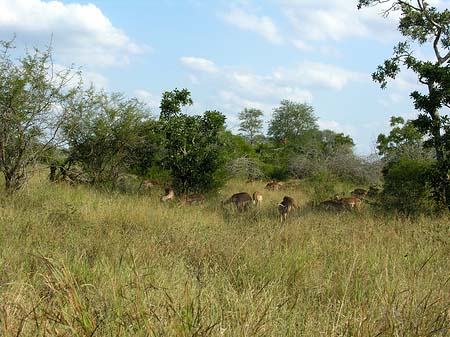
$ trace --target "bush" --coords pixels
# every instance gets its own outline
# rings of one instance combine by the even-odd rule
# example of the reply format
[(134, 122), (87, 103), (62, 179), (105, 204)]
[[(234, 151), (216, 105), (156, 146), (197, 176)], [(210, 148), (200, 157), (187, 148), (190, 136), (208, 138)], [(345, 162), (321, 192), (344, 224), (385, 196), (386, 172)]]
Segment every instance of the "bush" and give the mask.
[(383, 172), (384, 176), (384, 189), (381, 195), (380, 204), (386, 209), (391, 210), (395, 210), (408, 215), (422, 213), (429, 213), (434, 210), (434, 205), (431, 198), (432, 194), (432, 190), (427, 178), (429, 170), (432, 168), (432, 161), (418, 161), (404, 158), (396, 162), (387, 165)]
[(263, 178), (264, 174), (260, 167), (260, 165), (256, 159), (245, 157), (240, 157), (230, 161), (226, 166), (227, 171), (230, 176), (235, 177), (246, 179), (251, 181)]

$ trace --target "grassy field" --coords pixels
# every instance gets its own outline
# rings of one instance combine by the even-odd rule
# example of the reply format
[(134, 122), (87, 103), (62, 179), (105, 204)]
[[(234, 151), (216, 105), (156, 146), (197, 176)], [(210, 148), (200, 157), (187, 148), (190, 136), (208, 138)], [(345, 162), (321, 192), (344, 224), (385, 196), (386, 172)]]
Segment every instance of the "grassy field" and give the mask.
[[(294, 190), (265, 192), (262, 207), (240, 215), (230, 207), (222, 209), (219, 202), (235, 192), (261, 190), (265, 184), (230, 182), (217, 197), (209, 197), (204, 206), (180, 206), (177, 202), (162, 205), (159, 201), (160, 190), (140, 195), (101, 192), (82, 186), (52, 185), (39, 176), (23, 191), (11, 197), (0, 196), (0, 336), (329, 336), (450, 336), (450, 218), (405, 218), (381, 215), (367, 208), (360, 212), (324, 213), (307, 206), (311, 197), (311, 189), (301, 185)], [(281, 228), (275, 207), (285, 194), (293, 196), (302, 207)]]

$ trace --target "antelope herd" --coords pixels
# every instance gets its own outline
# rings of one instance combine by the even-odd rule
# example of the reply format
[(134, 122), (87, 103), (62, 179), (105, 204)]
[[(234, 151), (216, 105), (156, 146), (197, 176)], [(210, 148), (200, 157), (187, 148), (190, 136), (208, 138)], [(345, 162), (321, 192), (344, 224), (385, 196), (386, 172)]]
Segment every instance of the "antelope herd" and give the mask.
[[(351, 197), (346, 197), (344, 192), (337, 194), (332, 198), (321, 202), (317, 205), (318, 208), (327, 211), (332, 211), (334, 212), (360, 210), (362, 208), (364, 200), (379, 191), (372, 187), (368, 190), (357, 188), (350, 192)], [(263, 194), (259, 191), (255, 191), (252, 195), (246, 192), (235, 193), (227, 199), (221, 202), (222, 207), (232, 204), (238, 213), (243, 213), (253, 206), (258, 208), (262, 206)], [(282, 200), (277, 206), (278, 211), (281, 223), (286, 222), (290, 213), (299, 208), (295, 200), (289, 196), (284, 196)], [(203, 204), (205, 199), (203, 194), (197, 193), (181, 197), (180, 206), (185, 205)], [(283, 184), (275, 181), (271, 181), (265, 185), (265, 189), (269, 191), (277, 191), (281, 189), (286, 189), (291, 185), (286, 184), (285, 188)], [(160, 198), (161, 203), (165, 203), (176, 198), (173, 188), (165, 186), (165, 193)], [(162, 184), (152, 180), (146, 180), (140, 185), (145, 189), (151, 189)]]

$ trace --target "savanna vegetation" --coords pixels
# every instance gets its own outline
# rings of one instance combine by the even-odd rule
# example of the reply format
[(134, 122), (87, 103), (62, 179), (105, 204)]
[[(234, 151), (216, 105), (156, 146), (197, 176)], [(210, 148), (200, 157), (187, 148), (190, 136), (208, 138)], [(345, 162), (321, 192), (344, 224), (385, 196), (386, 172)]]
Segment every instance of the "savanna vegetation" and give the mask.
[[(265, 112), (249, 106), (239, 113), (239, 135), (227, 129), (225, 115), (212, 109), (200, 115), (186, 114), (185, 107), (194, 104), (189, 89), (163, 91), (158, 115), (139, 100), (85, 86), (81, 74), (69, 69), (54, 71), (51, 49), (27, 51), (20, 57), (14, 49), (14, 41), (3, 41), (0, 57), (0, 229), (0, 336), (450, 336), (449, 158), (450, 142), (447, 110), (449, 106), (450, 12), (438, 10), (426, 2), (359, 0), (358, 8), (390, 3), (385, 14), (400, 11), (399, 30), (406, 39), (394, 48), (394, 56), (379, 67), (372, 77), (383, 87), (405, 67), (413, 70), (427, 93), (411, 92), (419, 116), (414, 121), (392, 116), (390, 134), (379, 134), (376, 154), (364, 158), (353, 153), (354, 141), (349, 135), (319, 129), (313, 105), (283, 99), (271, 115), (266, 135), (262, 129)], [(242, 192), (262, 191), (261, 204), (235, 207), (229, 196)], [(411, 48), (431, 44), (437, 60), (421, 60)], [(174, 192), (175, 198), (160, 198), (164, 190)], [(283, 208), (286, 200), (294, 207)], [(287, 218), (281, 223), (279, 212)], [(349, 193), (359, 187), (358, 195)]]

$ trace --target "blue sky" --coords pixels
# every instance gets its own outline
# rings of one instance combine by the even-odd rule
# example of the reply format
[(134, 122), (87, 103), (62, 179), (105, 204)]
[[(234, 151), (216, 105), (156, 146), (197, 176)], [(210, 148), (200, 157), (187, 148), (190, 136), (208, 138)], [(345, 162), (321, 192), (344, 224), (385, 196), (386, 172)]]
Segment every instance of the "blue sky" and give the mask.
[[(410, 118), (415, 115), (408, 93), (418, 87), (415, 76), (405, 71), (383, 91), (371, 79), (371, 74), (382, 61), (390, 56), (394, 45), (401, 38), (396, 31), (397, 16), (392, 15), (387, 18), (380, 17), (380, 8), (356, 10), (357, 1), (347, 0), (223, 0), (102, 0), (82, 1), (0, 0), (0, 39), (10, 39), (15, 32), (18, 46), (41, 47), (49, 43), (52, 35), (55, 64), (66, 67), (72, 64), (82, 69), (84, 80), (108, 91), (120, 91), (147, 102), (156, 117), (159, 113), (158, 108), (161, 92), (176, 88), (187, 88), (191, 91), (195, 104), (184, 111), (198, 114), (213, 108), (226, 114), (228, 128), (237, 133), (238, 113), (245, 108), (259, 108), (263, 110), (265, 120), (269, 121), (275, 108), (283, 98), (312, 105), (321, 127), (348, 134), (355, 140), (357, 154), (370, 154), (373, 150), (376, 137), (379, 133), (388, 131), (389, 118), (393, 115)], [(449, 0), (431, 0), (432, 4), (441, 8), (448, 7)], [(430, 50), (417, 50), (424, 57), (431, 57)]]

